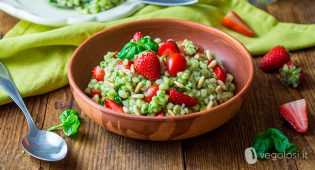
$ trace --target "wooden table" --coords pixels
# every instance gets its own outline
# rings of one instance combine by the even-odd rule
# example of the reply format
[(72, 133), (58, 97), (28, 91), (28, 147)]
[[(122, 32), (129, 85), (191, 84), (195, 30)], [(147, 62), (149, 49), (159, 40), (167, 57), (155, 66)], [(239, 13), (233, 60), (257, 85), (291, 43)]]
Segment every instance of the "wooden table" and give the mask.
[[(275, 75), (264, 73), (256, 67), (256, 72), (254, 84), (248, 99), (237, 116), (221, 127), (207, 134), (187, 140), (170, 142), (149, 142), (130, 139), (113, 134), (103, 129), (86, 117), (85, 113), (81, 113), (82, 123), (78, 135), (73, 138), (64, 137), (69, 145), (69, 152), (66, 158), (59, 162), (47, 162), (34, 159), (22, 151), (20, 142), (28, 129), (24, 116), (15, 104), (8, 104), (0, 107), (0, 169), (137, 169), (228, 169), (314, 169), (315, 165), (315, 123), (314, 119), (315, 113), (315, 48), (293, 52), (293, 59), (303, 66), (307, 75), (303, 86), (297, 90), (288, 88), (282, 85)], [(254, 165), (248, 165), (244, 158), (244, 149), (249, 146), (256, 133), (265, 130), (270, 127), (276, 127), (283, 131), (300, 150), (308, 153), (307, 158), (294, 160), (283, 159), (274, 161), (270, 160), (260, 160)], [(47, 94), (24, 99), (38, 127), (44, 129), (59, 123), (58, 114), (67, 109), (72, 108), (80, 111), (70, 91), (69, 86)], [(315, 23), (315, 7), (314, 0), (278, 0), (277, 3), (266, 7), (266, 10), (281, 21), (301, 23)], [(305, 135), (298, 134), (293, 128), (280, 117), (276, 107), (281, 103), (301, 98), (305, 98), (308, 103), (310, 128)], [(0, 32), (2, 36), (19, 20), (0, 12)], [(255, 64), (257, 66), (258, 58), (254, 58)]]

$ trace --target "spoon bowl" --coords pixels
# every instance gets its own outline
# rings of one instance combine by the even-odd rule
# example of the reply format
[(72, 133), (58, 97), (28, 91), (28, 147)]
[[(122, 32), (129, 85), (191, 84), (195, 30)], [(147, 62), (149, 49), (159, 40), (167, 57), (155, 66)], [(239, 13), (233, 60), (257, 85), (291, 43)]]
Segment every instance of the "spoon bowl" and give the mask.
[(22, 141), (22, 146), (26, 152), (36, 158), (47, 161), (57, 161), (62, 159), (66, 156), (67, 152), (67, 147), (66, 143), (60, 136), (55, 133), (47, 131), (38, 130), (34, 132), (36, 133), (28, 133), (24, 138)]
[(39, 130), (34, 123), (32, 118), (16, 87), (13, 81), (4, 65), (0, 61), (0, 85), (3, 89), (21, 109), (27, 121), (29, 128), (29, 132), (27, 136), (22, 140), (22, 145), (25, 151), (34, 157), (42, 160), (49, 161), (57, 161), (62, 159), (66, 156), (67, 152), (67, 145), (65, 141), (58, 135), (52, 132), (47, 131)]

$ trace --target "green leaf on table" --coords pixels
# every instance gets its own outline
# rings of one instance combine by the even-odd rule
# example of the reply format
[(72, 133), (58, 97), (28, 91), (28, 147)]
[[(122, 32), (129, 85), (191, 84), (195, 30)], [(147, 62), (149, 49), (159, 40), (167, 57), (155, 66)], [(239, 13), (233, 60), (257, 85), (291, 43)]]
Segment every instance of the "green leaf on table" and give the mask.
[(63, 129), (63, 132), (68, 136), (70, 136), (76, 134), (80, 125), (79, 114), (77, 111), (73, 110), (65, 110), (59, 117), (59, 118), (62, 123), (58, 125), (52, 127), (47, 130), (52, 131), (59, 129)]
[(257, 157), (262, 158), (264, 158), (265, 153), (269, 151), (273, 148), (273, 142), (271, 138), (270, 138), (268, 133), (266, 132), (262, 132), (258, 134), (257, 134), (253, 142), (252, 147), (255, 148), (257, 155)]

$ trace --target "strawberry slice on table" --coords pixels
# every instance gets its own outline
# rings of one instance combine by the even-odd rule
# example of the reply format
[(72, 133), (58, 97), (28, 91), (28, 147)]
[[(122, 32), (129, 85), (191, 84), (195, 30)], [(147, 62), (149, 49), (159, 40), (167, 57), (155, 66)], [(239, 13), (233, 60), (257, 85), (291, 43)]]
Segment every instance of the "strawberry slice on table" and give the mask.
[(101, 97), (101, 90), (90, 89), (90, 95), (92, 96), (99, 95), (97, 96)]
[(144, 95), (145, 95), (144, 101), (149, 103), (150, 102), (151, 102), (153, 97), (156, 96), (158, 89), (159, 91), (159, 86), (158, 84), (154, 84), (150, 86), (149, 86), (146, 91)]
[(169, 92), (169, 101), (174, 104), (180, 105), (185, 104), (186, 107), (192, 107), (198, 104), (198, 100), (186, 94), (181, 92), (174, 89), (170, 89)]
[(129, 60), (128, 61), (128, 62), (125, 66), (124, 64), (124, 60), (119, 60), (116, 65), (118, 68), (122, 69), (126, 69), (130, 70), (130, 68), (133, 63), (133, 61)]
[(301, 133), (305, 133), (308, 129), (308, 124), (307, 109), (307, 105), (305, 99), (300, 99), (302, 100), (298, 100), (284, 104), (279, 107), (279, 111), (284, 118), (295, 128), (295, 130)]
[(273, 48), (264, 56), (264, 57), (260, 59), (259, 63), (259, 67), (264, 71), (268, 72), (270, 71), (274, 71), (280, 68), (286, 63), (289, 61), (290, 61), (290, 55), (286, 48), (282, 46), (277, 46)]
[(133, 37), (132, 42), (137, 42), (138, 40), (139, 39), (143, 37), (141, 32), (136, 32)]
[(246, 24), (240, 17), (236, 12), (232, 11), (230, 11), (222, 20), (221, 22), (224, 26), (237, 32), (250, 37), (254, 37), (255, 35), (255, 34), (252, 29), (248, 26)]
[(108, 99), (106, 99), (105, 98), (104, 103), (106, 107), (107, 108), (112, 110), (115, 111), (124, 113), (122, 106), (118, 104), (112, 100)]
[[(225, 70), (221, 65), (217, 64), (212, 68), (218, 79), (225, 83), (227, 78), (227, 74)], [(208, 64), (209, 64), (213, 61), (211, 60), (212, 59), (208, 60)]]
[(176, 76), (178, 72), (184, 71), (186, 69), (187, 63), (186, 59), (182, 55), (178, 53), (176, 53), (169, 55), (169, 57), (167, 58), (166, 65), (167, 70), (172, 76)]
[(160, 78), (161, 66), (160, 62), (157, 56), (154, 52), (143, 52), (136, 57), (134, 61), (135, 70), (140, 74), (152, 81), (154, 81)]
[(286, 84), (295, 88), (297, 87), (304, 81), (305, 75), (303, 68), (302, 68), (297, 64), (293, 62), (289, 62), (285, 64), (284, 65), (279, 71), (281, 75), (280, 79)]
[(160, 46), (158, 49), (158, 56), (168, 56), (175, 53), (179, 53), (180, 51), (179, 52), (179, 47), (177, 45), (175, 41), (170, 39), (171, 40), (167, 40), (166, 42), (161, 45)]
[(92, 71), (92, 74), (95, 80), (100, 81), (104, 81), (105, 72), (104, 69), (103, 69), (99, 66), (95, 67), (94, 67)]

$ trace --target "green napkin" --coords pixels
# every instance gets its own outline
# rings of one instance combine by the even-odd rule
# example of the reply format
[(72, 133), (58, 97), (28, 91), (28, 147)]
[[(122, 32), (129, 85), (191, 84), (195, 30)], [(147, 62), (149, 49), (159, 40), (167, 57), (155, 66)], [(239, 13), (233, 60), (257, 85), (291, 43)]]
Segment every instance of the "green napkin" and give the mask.
[[(245, 44), (246, 46), (253, 55), (263, 54), (269, 49), (276, 45), (281, 44), (292, 50), (310, 47), (315, 45), (315, 25), (303, 25), (283, 23), (279, 22), (273, 17), (251, 5), (248, 2), (239, 0), (200, 0), (199, 3), (191, 6), (163, 7), (148, 5), (143, 8), (130, 17), (124, 19), (103, 23), (89, 23), (78, 25), (67, 26), (60, 28), (51, 27), (34, 24), (24, 21), (19, 22), (0, 42), (0, 60), (6, 65), (23, 97), (37, 95), (49, 92), (64, 86), (68, 84), (67, 75), (67, 63), (76, 47), (84, 40), (95, 33), (105, 28), (122, 23), (141, 19), (162, 18), (172, 18), (190, 20), (215, 27), (227, 32)], [(257, 38), (250, 38), (239, 34), (223, 27), (219, 22), (229, 10), (234, 10), (247, 22), (257, 35)], [(9, 97), (0, 89), (0, 104), (4, 104), (10, 102)]]

